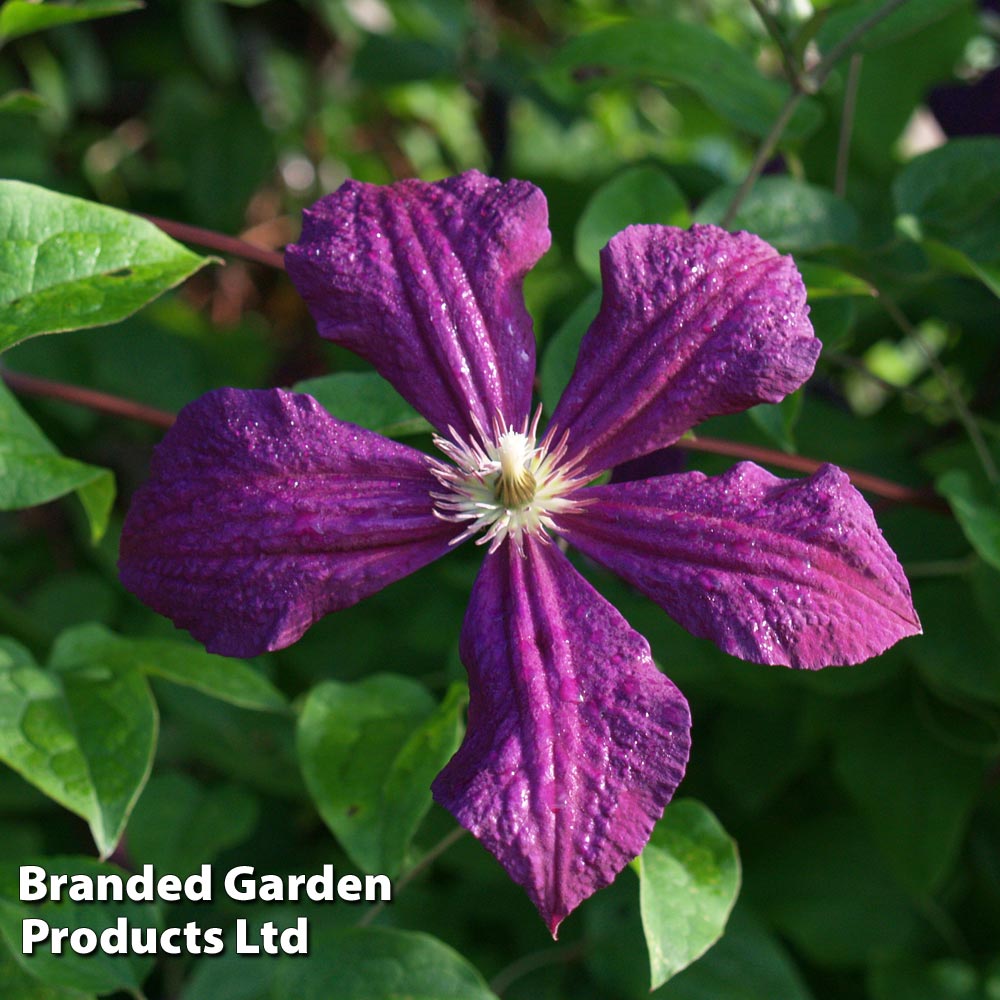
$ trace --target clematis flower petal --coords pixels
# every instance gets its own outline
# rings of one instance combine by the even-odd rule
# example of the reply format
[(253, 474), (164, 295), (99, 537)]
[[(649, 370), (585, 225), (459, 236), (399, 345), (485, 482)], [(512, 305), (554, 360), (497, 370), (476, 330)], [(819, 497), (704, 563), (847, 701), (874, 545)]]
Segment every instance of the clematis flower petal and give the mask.
[(452, 426), (467, 439), (476, 432), (475, 419), (486, 429), (500, 413), (506, 425), (520, 425), (528, 415), (535, 368), (534, 336), (521, 291), (523, 275), (550, 246), (546, 202), (540, 190), (522, 180), (503, 183), (473, 171), (433, 184), (410, 180), (384, 187), (350, 181), (305, 212), (301, 241), (286, 248), (286, 268), (316, 320), (320, 334), (366, 358), (419, 411), (442, 433)]
[(188, 630), (212, 652), (244, 657), (289, 645), (323, 614), (351, 605), (445, 553), (456, 528), (433, 517), (428, 493), (437, 487), (422, 453), (330, 416), (312, 397), (281, 391), (219, 389), (187, 405), (154, 453), (150, 479), (136, 494), (123, 527), (119, 566), (123, 584), (151, 607)]
[(434, 796), (496, 856), (512, 878), (526, 890), (554, 936), (562, 919), (587, 896), (611, 882), (624, 865), (641, 851), (684, 773), (689, 750), (690, 715), (683, 695), (653, 664), (647, 642), (580, 576), (557, 547), (528, 537), (525, 558), (509, 543), (487, 557), (475, 584), (461, 637), (461, 654), (469, 672), (471, 696), (467, 734), (461, 747), (433, 784)]
[(761, 402), (776, 402), (798, 387), (811, 375), (821, 347), (809, 323), (804, 286), (791, 258), (779, 256), (769, 244), (747, 232), (732, 234), (713, 226), (696, 226), (687, 231), (665, 226), (631, 226), (613, 238), (602, 252), (603, 297), (600, 312), (584, 337), (574, 373), (551, 421), (570, 433), (568, 458), (581, 461), (581, 471), (594, 474), (669, 444), (706, 417), (739, 411)]
[(585, 489), (589, 504), (574, 515), (557, 519), (560, 533), (583, 552), (615, 572), (659, 604), (691, 633), (715, 641), (724, 651), (752, 661), (811, 669), (838, 664), (854, 664), (883, 651), (900, 639), (921, 631), (903, 571), (877, 526), (870, 508), (842, 471), (827, 464), (808, 479), (783, 480), (747, 461), (716, 478), (697, 472)]

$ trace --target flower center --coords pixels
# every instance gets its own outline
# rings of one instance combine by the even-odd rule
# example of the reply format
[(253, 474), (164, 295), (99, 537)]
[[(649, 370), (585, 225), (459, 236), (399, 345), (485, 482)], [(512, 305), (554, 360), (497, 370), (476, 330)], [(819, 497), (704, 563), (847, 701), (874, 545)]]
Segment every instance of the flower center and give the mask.
[(537, 484), (536, 478), (529, 467), (533, 450), (533, 440), (529, 441), (526, 436), (509, 430), (500, 436), (497, 446), (497, 458), (500, 468), (499, 475), (495, 483), (495, 496), (505, 508), (517, 508), (530, 503), (534, 497)]
[(449, 521), (468, 522), (465, 530), (449, 543), (454, 545), (479, 532), (485, 532), (476, 544), (489, 544), (493, 553), (508, 535), (519, 552), (523, 552), (523, 538), (527, 533), (548, 542), (548, 531), (554, 529), (552, 516), (579, 508), (585, 501), (566, 497), (588, 480), (574, 473), (574, 463), (563, 463), (567, 447), (566, 433), (554, 446), (552, 430), (536, 447), (537, 429), (541, 411), (540, 406), (532, 421), (519, 431), (496, 420), (490, 434), (476, 421), (477, 437), (465, 441), (450, 427), (451, 439), (435, 436), (434, 443), (454, 464), (430, 459), (432, 473), (444, 489), (432, 494), (435, 515)]

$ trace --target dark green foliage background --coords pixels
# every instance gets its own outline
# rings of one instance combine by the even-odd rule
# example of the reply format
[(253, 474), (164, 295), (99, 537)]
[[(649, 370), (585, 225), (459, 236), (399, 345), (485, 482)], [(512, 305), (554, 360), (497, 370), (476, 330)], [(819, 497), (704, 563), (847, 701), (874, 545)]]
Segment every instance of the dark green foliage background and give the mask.
[[(963, 1), (913, 0), (863, 39), (849, 155), (837, 177), (849, 60), (799, 106), (770, 174), (743, 205), (735, 225), (760, 231), (804, 266), (823, 356), (805, 392), (778, 409), (712, 421), (705, 434), (823, 459), (929, 490), (937, 480), (957, 512), (869, 497), (909, 575), (926, 633), (859, 667), (805, 675), (740, 662), (689, 636), (618, 581), (586, 565), (587, 576), (620, 608), (691, 702), (695, 743), (682, 794), (704, 801), (739, 844), (745, 884), (723, 941), (653, 995), (681, 1000), (996, 1000), (1000, 995), (1000, 500), (989, 470), (1000, 454), (1000, 139), (958, 140), (918, 161), (901, 137), (933, 85), (967, 79), (999, 60), (997, 19)], [(628, 222), (720, 220), (787, 95), (779, 49), (748, 2), (679, 2), (669, 23), (655, 2), (599, 0), (464, 3), (457, 0), (154, 0), (146, 9), (14, 38), (0, 52), (0, 93), (26, 87), (42, 98), (26, 110), (0, 109), (0, 176), (227, 233), (254, 231), (276, 248), (296, 235), (299, 210), (349, 176), (379, 183), (410, 175), (433, 179), (471, 167), (539, 183), (549, 199), (554, 247), (526, 283), (542, 356), (540, 391), (547, 405), (567, 376), (581, 328), (596, 309), (593, 251)], [(463, 675), (456, 642), (480, 552), (471, 546), (314, 627), (297, 645), (251, 665), (285, 694), (292, 709), (254, 711), (149, 672), (161, 718), (155, 765), (114, 861), (184, 873), (207, 861), (279, 873), (309, 873), (326, 862), (354, 871), (311, 798), (296, 753), (295, 716), (316, 686), (390, 672), (422, 682), (437, 704)], [(364, 366), (321, 340), (283, 273), (235, 260), (207, 269), (119, 325), (33, 339), (5, 353), (2, 366), (175, 410), (211, 387), (288, 385)], [(633, 871), (580, 907), (553, 944), (527, 899), (469, 836), (449, 847), (373, 924), (432, 935), (457, 951), (509, 1000), (628, 1000), (648, 996), (649, 974)], [(45, 663), (60, 632), (90, 622), (130, 638), (181, 638), (119, 587), (115, 569), (117, 527), (160, 431), (54, 399), (21, 400), (63, 455), (115, 471), (119, 496), (108, 534), (94, 547), (83, 511), (72, 498), (0, 516), (0, 630)], [(315, 954), (337, 956), (308, 975), (279, 960), (166, 958), (136, 973), (147, 998), (258, 1000), (367, 996), (348, 974), (361, 946), (349, 930), (367, 909), (340, 905), (287, 910), (310, 915)], [(95, 853), (87, 827), (6, 768), (0, 771), (0, 861)], [(767, 4), (808, 65), (878, 4), (820, 1)], [(419, 423), (356, 377), (315, 390), (333, 410), (428, 445)], [(0, 995), (18, 1000), (78, 1000), (109, 988), (37, 967), (33, 978), (0, 955)], [(219, 905), (165, 914), (169, 924), (231, 925), (238, 916), (281, 920), (281, 909)], [(453, 830), (452, 818), (434, 806), (418, 829), (403, 869)], [(473, 997), (482, 988), (456, 971), (431, 975), (433, 997)], [(689, 466), (718, 472), (730, 462), (690, 451)], [(391, 965), (395, 939), (364, 939)]]

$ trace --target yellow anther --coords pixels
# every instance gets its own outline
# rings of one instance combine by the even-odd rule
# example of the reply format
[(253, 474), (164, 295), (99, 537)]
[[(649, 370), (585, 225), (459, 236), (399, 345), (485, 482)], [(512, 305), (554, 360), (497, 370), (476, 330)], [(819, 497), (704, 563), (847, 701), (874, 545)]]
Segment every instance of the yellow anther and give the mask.
[(508, 509), (516, 509), (528, 504), (534, 498), (537, 484), (534, 475), (527, 469), (523, 467), (516, 471), (501, 470), (495, 486), (495, 494), (498, 500)]

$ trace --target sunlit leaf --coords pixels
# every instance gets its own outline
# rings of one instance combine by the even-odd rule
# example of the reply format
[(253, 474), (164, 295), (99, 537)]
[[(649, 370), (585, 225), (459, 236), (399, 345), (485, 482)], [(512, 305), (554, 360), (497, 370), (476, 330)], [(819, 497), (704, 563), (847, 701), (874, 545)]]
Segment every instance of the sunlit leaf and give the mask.
[(52, 663), (62, 669), (97, 663), (117, 671), (136, 671), (192, 688), (239, 707), (267, 711), (280, 711), (286, 708), (285, 698), (263, 676), (243, 661), (209, 654), (199, 647), (187, 642), (165, 639), (134, 639), (118, 636), (99, 625), (81, 625), (63, 633), (54, 646)]
[(709, 810), (699, 802), (689, 799), (672, 802), (655, 828), (648, 844), (637, 861), (640, 880), (640, 905), (643, 928), (649, 953), (651, 986), (654, 990), (698, 958), (722, 936), (740, 887), (740, 864), (735, 844)]
[(145, 5), (139, 0), (78, 0), (74, 3), (42, 2), (35, 0), (7, 0), (0, 9), (0, 43), (34, 32), (61, 25), (104, 17), (139, 9)]
[(834, 267), (809, 261), (797, 261), (797, 267), (806, 285), (808, 297), (811, 302), (821, 299), (851, 297), (870, 297), (876, 294), (875, 288), (863, 279)]
[(396, 391), (384, 378), (373, 372), (340, 372), (299, 382), (293, 387), (296, 391), (312, 395), (326, 409), (337, 418), (395, 438), (430, 432), (430, 426)]
[(115, 495), (115, 480), (110, 471), (62, 456), (20, 406), (4, 384), (0, 381), (0, 510), (18, 510), (42, 504), (75, 491), (87, 515), (93, 541), (98, 541), (105, 531)]
[(113, 323), (127, 317), (149, 301), (187, 278), (213, 259), (194, 254), (142, 218), (121, 211), (17, 181), (0, 181), (0, 351), (31, 336)]
[(44, 109), (47, 105), (45, 99), (38, 94), (28, 90), (20, 89), (9, 91), (0, 96), (0, 113), (7, 114), (34, 114)]
[(21, 652), (12, 653), (9, 646), (0, 650), (0, 758), (49, 797), (87, 821), (102, 857), (108, 856), (116, 846), (151, 767), (158, 726), (157, 710), (145, 679), (138, 672), (116, 673), (96, 663), (89, 669), (63, 671), (41, 669)]
[(593, 280), (600, 281), (599, 253), (611, 237), (630, 225), (642, 223), (661, 223), (684, 227), (690, 225), (690, 217), (684, 196), (668, 174), (652, 166), (640, 166), (627, 169), (604, 184), (593, 195), (580, 216), (575, 233), (575, 256), (580, 268)]

